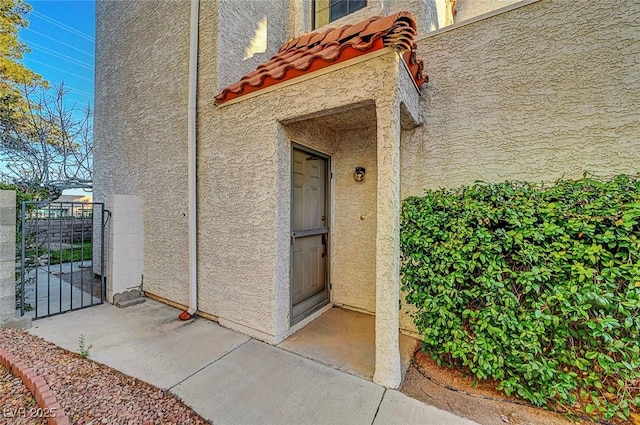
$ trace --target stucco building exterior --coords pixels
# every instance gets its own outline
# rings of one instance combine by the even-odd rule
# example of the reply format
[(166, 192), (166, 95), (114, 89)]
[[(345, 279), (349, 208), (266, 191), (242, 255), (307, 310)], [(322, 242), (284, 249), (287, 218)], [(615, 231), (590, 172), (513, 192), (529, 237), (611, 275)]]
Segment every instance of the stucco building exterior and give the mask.
[[(188, 2), (97, 1), (97, 26), (94, 200), (121, 203), (117, 209), (131, 223), (143, 223), (129, 241), (142, 253), (119, 281), (115, 250), (110, 249), (110, 294), (141, 284), (148, 295), (211, 318), (266, 342), (278, 343), (334, 304), (376, 315), (376, 382), (392, 387), (401, 383), (397, 332), (414, 332), (410, 311), (399, 307), (399, 209), (402, 198), (421, 194), (425, 189), (510, 179), (544, 181), (581, 176), (586, 171), (602, 176), (637, 172), (640, 161), (640, 31), (640, 5), (631, 1), (617, 7), (587, 0), (568, 3), (551, 0), (482, 2), (486, 10), (469, 0), (371, 0), (325, 26), (314, 29), (314, 2), (303, 0), (204, 0)], [(359, 23), (376, 16), (390, 16), (408, 10), (417, 29), (411, 49), (430, 79), (422, 85), (401, 47), (387, 45), (268, 86), (258, 81), (257, 88), (227, 101), (220, 94), (271, 59), (287, 41), (309, 32)]]

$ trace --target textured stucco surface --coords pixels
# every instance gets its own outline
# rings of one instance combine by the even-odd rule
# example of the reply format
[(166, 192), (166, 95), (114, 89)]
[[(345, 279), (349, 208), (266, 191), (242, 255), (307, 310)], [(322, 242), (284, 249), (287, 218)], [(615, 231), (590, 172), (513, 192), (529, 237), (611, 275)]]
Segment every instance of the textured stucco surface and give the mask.
[[(291, 140), (333, 156), (331, 261), (332, 301), (366, 311), (377, 311), (381, 326), (397, 320), (397, 279), (387, 273), (397, 269), (395, 201), (387, 196), (400, 190), (400, 198), (422, 194), (426, 189), (509, 179), (548, 181), (561, 177), (580, 177), (585, 170), (605, 177), (621, 172), (637, 172), (640, 161), (640, 122), (636, 106), (640, 103), (640, 5), (631, 1), (620, 7), (582, 0), (567, 7), (562, 1), (544, 0), (418, 40), (418, 58), (424, 59), (430, 79), (417, 104), (413, 96), (397, 97), (411, 91), (411, 81), (402, 73), (395, 79), (396, 57), (391, 54), (313, 77), (218, 109), (213, 103), (213, 95), (272, 54), (286, 38), (310, 29), (310, 7), (289, 8), (294, 0), (275, 1), (273, 7), (232, 7), (237, 2), (208, 0), (201, 2), (198, 92), (198, 266), (200, 310), (221, 317), (221, 322), (270, 342), (277, 342), (289, 330), (290, 184)], [(178, 2), (102, 2), (97, 3), (96, 130), (96, 201), (104, 201), (107, 194), (141, 195), (144, 199), (145, 289), (175, 302), (187, 303), (187, 127), (188, 7)], [(420, 26), (439, 17), (441, 0), (370, 1), (366, 8), (334, 23), (338, 25), (353, 23), (367, 17), (406, 9), (416, 14)], [(246, 45), (264, 16), (268, 22), (267, 52), (243, 61)], [(350, 176), (356, 164), (368, 168), (365, 182), (357, 185)], [(399, 316), (402, 329), (414, 330), (409, 314), (404, 307)], [(379, 347), (396, 347), (397, 335), (387, 332)], [(392, 140), (400, 135), (399, 158), (384, 156), (396, 150)], [(414, 129), (408, 116), (423, 117), (424, 125)], [(232, 31), (236, 19), (240, 33), (226, 38), (220, 32)], [(394, 380), (393, 364), (384, 377)]]
[[(376, 96), (386, 92), (382, 87), (391, 84), (396, 56), (389, 54), (381, 57), (308, 80), (223, 108), (215, 108), (201, 117), (203, 139), (200, 145), (199, 165), (201, 172), (200, 191), (208, 195), (200, 198), (200, 233), (217, 236), (199, 241), (200, 308), (204, 311), (244, 325), (277, 338), (289, 328), (290, 173), (291, 137), (303, 145), (305, 130), (309, 139), (315, 136), (316, 142), (311, 147), (331, 154), (334, 148), (330, 140), (331, 130), (314, 131), (291, 123), (313, 118), (324, 111), (373, 100)], [(279, 122), (288, 123), (289, 135)], [(332, 260), (332, 274), (338, 267)]]
[(200, 4), (199, 13), (199, 24), (198, 67), (197, 98), (197, 110), (205, 110), (215, 102), (215, 95), (217, 95), (222, 87), (218, 83), (217, 71), (219, 62), (218, 58), (219, 54), (219, 23), (220, 15), (218, 11), (219, 4), (219, 0), (199, 0)]
[[(377, 220), (376, 211), (377, 191), (376, 134), (375, 119), (369, 127), (341, 132), (334, 154), (336, 195), (335, 200), (335, 217), (332, 243), (333, 265), (333, 301), (338, 304), (357, 308), (374, 313), (376, 308), (375, 289), (376, 238)], [(357, 182), (352, 178), (356, 166), (362, 166), (367, 170), (363, 182)]]
[(423, 39), (418, 42), (418, 56), (424, 59), (430, 81), (422, 96), (425, 125), (403, 135), (402, 164), (402, 196), (419, 195), (427, 188), (450, 187), (472, 183), (476, 180), (501, 181), (508, 179), (550, 181), (562, 177), (580, 177), (585, 170), (605, 177), (620, 172), (637, 172), (640, 161), (640, 122), (637, 106), (640, 101), (640, 3), (626, 2), (626, 7), (615, 7), (599, 2), (580, 1), (567, 8), (563, 1), (543, 0), (490, 18)]
[[(330, 243), (330, 280), (332, 284), (331, 301), (336, 304), (375, 313), (375, 270), (376, 252), (375, 247), (376, 225), (376, 180), (377, 176), (376, 149), (375, 104), (370, 104), (338, 113), (285, 125), (286, 135), (292, 141), (319, 151), (331, 156), (332, 171), (330, 217), (331, 222)], [(363, 166), (366, 170), (365, 180), (359, 183), (354, 181), (353, 174), (356, 166)], [(360, 128), (349, 128), (355, 126)]]
[(144, 234), (142, 202), (142, 197), (130, 195), (110, 195), (106, 204), (111, 213), (107, 247), (108, 259), (106, 266), (108, 275), (106, 293), (107, 302), (114, 303), (114, 295), (121, 294), (131, 289), (138, 288), (142, 283), (142, 277), (144, 270)]
[[(475, 180), (502, 181), (509, 179), (549, 182), (561, 177), (580, 178), (585, 171), (605, 177), (623, 172), (638, 173), (640, 160), (640, 117), (637, 106), (640, 102), (640, 5), (630, 2), (623, 8), (611, 8), (602, 3), (581, 1), (568, 8), (563, 2), (543, 0), (496, 16), (418, 40), (418, 56), (424, 60), (430, 81), (421, 96), (424, 125), (402, 134), (402, 197), (424, 194), (425, 189), (472, 184)], [(410, 316), (412, 310), (403, 304), (401, 328), (416, 331)]]
[(144, 261), (144, 290), (184, 304), (188, 301), (187, 246), (187, 101), (189, 19), (189, 8), (180, 2), (98, 1), (96, 7), (96, 95), (94, 129), (95, 149), (94, 200), (103, 203), (108, 195), (137, 195), (143, 197), (145, 250)]
[[(255, 70), (257, 66), (269, 60), (279, 49), (287, 39), (286, 28), (287, 14), (287, 0), (255, 0), (249, 1), (227, 0), (218, 0), (218, 22), (219, 27), (217, 41), (219, 56), (217, 72), (219, 88), (226, 87), (240, 80), (242, 76)], [(260, 48), (252, 53), (250, 49), (256, 37), (266, 36), (266, 43), (256, 43)], [(260, 32), (260, 23), (266, 24), (266, 34)]]
[(457, 12), (454, 19), (455, 24), (495, 10), (518, 3), (522, 0), (484, 0), (479, 2), (475, 0), (457, 0), (456, 7)]
[(10, 319), (15, 317), (16, 307), (15, 278), (16, 250), (16, 191), (0, 190), (0, 325), (6, 320)]

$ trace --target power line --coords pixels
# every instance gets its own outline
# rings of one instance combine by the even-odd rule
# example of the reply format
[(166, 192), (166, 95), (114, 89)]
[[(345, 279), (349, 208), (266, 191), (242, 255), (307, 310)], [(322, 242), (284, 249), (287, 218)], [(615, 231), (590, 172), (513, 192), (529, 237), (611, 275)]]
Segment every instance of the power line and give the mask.
[[(88, 103), (93, 104), (94, 98), (89, 96), (79, 95), (75, 96), (70, 93), (66, 93), (64, 96), (65, 104), (67, 104), (70, 100), (71, 102), (84, 104)], [(80, 96), (82, 97), (77, 97)]]
[(69, 88), (70, 90), (69, 94), (77, 93), (88, 97), (93, 98), (94, 96), (93, 94), (67, 85), (65, 84), (64, 88)]
[(81, 66), (94, 71), (94, 66), (66, 55), (60, 53), (56, 51), (32, 42), (29, 46), (33, 46), (37, 50), (39, 50), (53, 56), (64, 60), (79, 66)]
[(72, 45), (63, 42), (47, 35), (34, 30), (28, 27), (27, 26), (26, 30), (35, 34), (46, 38), (54, 41), (55, 42), (70, 48), (84, 54), (89, 56), (94, 57), (94, 53), (87, 52)]
[(72, 76), (91, 82), (93, 81), (92, 79), (76, 74), (67, 71), (37, 60), (29, 58), (26, 58), (25, 61), (30, 61), (38, 64), (52, 69), (66, 74)]
[(74, 28), (56, 20), (45, 15), (33, 9), (30, 13), (34, 16), (46, 21), (58, 27), (74, 34), (87, 40), (95, 43), (95, 38), (80, 31)]
[[(73, 96), (73, 94), (71, 93), (69, 93), (64, 96), (67, 99), (76, 100), (74, 101), (79, 102), (86, 103), (87, 101), (85, 100), (80, 100), (77, 96)], [(93, 103), (94, 98), (92, 96), (88, 96), (79, 94), (79, 96), (89, 99), (90, 103)]]

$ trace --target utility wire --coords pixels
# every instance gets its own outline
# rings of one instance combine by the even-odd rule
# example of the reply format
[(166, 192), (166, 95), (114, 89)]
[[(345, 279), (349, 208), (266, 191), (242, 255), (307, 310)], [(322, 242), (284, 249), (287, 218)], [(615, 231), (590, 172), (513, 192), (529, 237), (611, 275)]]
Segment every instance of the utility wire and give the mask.
[(83, 95), (87, 97), (93, 98), (94, 97), (92, 93), (88, 92), (69, 86), (65, 84), (64, 88), (69, 88), (70, 91), (69, 94), (77, 93), (78, 94)]
[(33, 9), (30, 13), (34, 16), (46, 21), (65, 30), (85, 39), (95, 43), (95, 38), (84, 33), (76, 29), (56, 20), (45, 15)]
[(67, 71), (62, 69), (40, 61), (30, 58), (25, 58), (25, 61), (30, 61), (38, 64), (66, 74), (72, 76), (91, 82), (93, 81), (92, 79), (73, 73)]
[(71, 92), (70, 94), (65, 95), (65, 97), (67, 100), (71, 100), (80, 105), (86, 106), (85, 105), (88, 103), (92, 105), (93, 103), (93, 98), (86, 97), (90, 99), (89, 103), (86, 99), (84, 100), (83, 100), (77, 97), (74, 97)]
[(29, 45), (34, 48), (50, 55), (61, 59), (76, 65), (84, 67), (90, 70), (94, 70), (94, 66), (87, 63), (83, 61), (78, 60), (74, 58), (60, 53), (56, 51), (32, 42)]
[[(25, 28), (26, 31), (31, 32), (39, 36), (44, 37), (62, 45), (89, 56), (94, 58), (94, 53), (91, 53), (78, 48), (72, 45), (68, 44), (50, 36), (27, 27), (28, 28)], [(26, 39), (25, 42), (26, 40), (29, 45), (29, 43)]]

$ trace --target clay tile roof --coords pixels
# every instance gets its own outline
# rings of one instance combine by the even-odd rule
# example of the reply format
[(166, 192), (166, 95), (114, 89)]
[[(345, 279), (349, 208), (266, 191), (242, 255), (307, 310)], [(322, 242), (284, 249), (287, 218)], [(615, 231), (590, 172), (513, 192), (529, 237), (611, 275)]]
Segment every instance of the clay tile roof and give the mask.
[(423, 62), (416, 59), (414, 38), (417, 34), (415, 20), (409, 12), (401, 12), (385, 17), (372, 17), (357, 24), (328, 29), (322, 32), (304, 34), (287, 42), (280, 48), (279, 52), (268, 61), (258, 66), (256, 70), (244, 76), (236, 83), (224, 89), (216, 97), (216, 102), (220, 104), (241, 96), (362, 55), (382, 48), (391, 46), (402, 52), (405, 61), (418, 87), (422, 86), (428, 77), (423, 75)]

